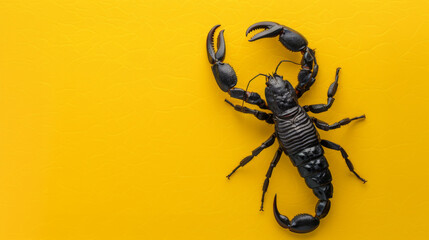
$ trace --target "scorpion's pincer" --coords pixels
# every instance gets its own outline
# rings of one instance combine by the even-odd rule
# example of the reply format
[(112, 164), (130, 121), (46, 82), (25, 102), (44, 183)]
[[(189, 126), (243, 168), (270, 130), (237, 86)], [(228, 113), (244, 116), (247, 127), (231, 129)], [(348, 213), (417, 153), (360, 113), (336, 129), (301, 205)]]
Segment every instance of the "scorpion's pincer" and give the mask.
[(315, 52), (308, 47), (308, 42), (305, 37), (298, 32), (286, 26), (274, 22), (270, 22), (259, 22), (254, 24), (248, 28), (246, 32), (246, 36), (252, 31), (260, 29), (264, 29), (264, 31), (258, 33), (252, 37), (249, 41), (253, 41), (264, 38), (270, 38), (274, 37), (279, 36), (279, 41), (289, 50), (293, 52), (301, 52), (302, 56), (301, 63), (301, 69), (298, 75), (298, 84), (295, 88), (297, 96), (300, 97), (304, 92), (308, 91), (314, 82), (318, 72), (318, 65), (315, 56)]
[(220, 31), (217, 42), (217, 47), (218, 49), (215, 53), (214, 44), (214, 31), (221, 25), (215, 25), (209, 32), (207, 38), (207, 46), (206, 44), (207, 49), (208, 59), (212, 66), (212, 70), (217, 83), (221, 89), (226, 92), (235, 86), (237, 82), (237, 77), (235, 72), (233, 68), (228, 64), (223, 62), (225, 56), (226, 50), (224, 36), (224, 30)]
[(289, 50), (295, 52), (302, 51), (307, 48), (308, 43), (305, 37), (298, 32), (286, 26), (284, 26), (274, 22), (264, 21), (266, 22), (259, 22), (252, 25), (248, 28), (246, 32), (246, 36), (252, 31), (260, 29), (264, 29), (264, 31), (258, 33), (249, 40), (250, 42), (263, 38), (270, 38), (278, 36), (281, 43)]

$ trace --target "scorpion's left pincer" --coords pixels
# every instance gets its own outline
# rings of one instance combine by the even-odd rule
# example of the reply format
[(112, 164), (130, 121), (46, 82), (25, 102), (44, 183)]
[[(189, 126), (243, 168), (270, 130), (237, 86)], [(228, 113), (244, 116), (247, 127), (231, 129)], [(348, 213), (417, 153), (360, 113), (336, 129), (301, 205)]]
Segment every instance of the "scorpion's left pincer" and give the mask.
[(224, 37), (224, 30), (220, 31), (217, 42), (217, 46), (218, 50), (215, 53), (214, 44), (214, 31), (221, 25), (215, 25), (208, 33), (206, 45), (208, 57), (209, 62), (212, 64), (212, 70), (217, 83), (223, 92), (227, 92), (236, 85), (237, 81), (237, 77), (235, 72), (233, 68), (228, 64), (223, 62), (225, 57), (226, 49)]

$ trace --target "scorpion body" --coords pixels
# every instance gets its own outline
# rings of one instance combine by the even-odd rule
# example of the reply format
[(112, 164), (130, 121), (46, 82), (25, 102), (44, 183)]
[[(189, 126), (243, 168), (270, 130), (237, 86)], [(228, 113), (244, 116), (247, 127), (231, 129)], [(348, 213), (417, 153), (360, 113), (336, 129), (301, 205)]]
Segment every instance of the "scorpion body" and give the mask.
[(310, 232), (317, 228), (321, 219), (327, 215), (331, 206), (330, 199), (333, 195), (332, 178), (328, 163), (324, 155), (323, 147), (340, 151), (349, 169), (356, 177), (365, 182), (356, 172), (344, 149), (340, 146), (327, 140), (321, 140), (315, 127), (326, 131), (338, 128), (349, 123), (354, 120), (365, 118), (365, 114), (351, 119), (347, 118), (331, 125), (308, 115), (307, 112), (318, 113), (326, 111), (332, 106), (338, 85), (338, 79), (340, 68), (337, 68), (335, 81), (329, 86), (327, 104), (319, 104), (300, 106), (297, 99), (313, 85), (318, 71), (318, 65), (315, 58), (315, 51), (307, 47), (307, 40), (299, 33), (287, 27), (271, 22), (262, 22), (251, 25), (245, 34), (260, 28), (266, 30), (253, 36), (249, 41), (253, 41), (261, 38), (278, 36), (281, 43), (289, 50), (302, 53), (301, 68), (298, 78), (298, 85), (294, 88), (291, 83), (276, 73), (281, 62), (291, 62), (287, 60), (281, 61), (272, 75), (258, 74), (255, 78), (261, 75), (265, 76), (266, 82), (265, 94), (266, 102), (262, 99), (258, 93), (252, 92), (235, 87), (237, 80), (235, 72), (229, 64), (223, 62), (226, 50), (223, 33), (224, 29), (220, 33), (218, 39), (218, 49), (216, 53), (213, 46), (213, 35), (219, 24), (212, 28), (207, 36), (207, 52), (215, 78), (221, 90), (228, 92), (231, 97), (236, 98), (270, 111), (270, 113), (232, 104), (229, 100), (224, 100), (236, 110), (243, 113), (253, 114), (257, 118), (275, 126), (275, 132), (248, 156), (243, 159), (240, 164), (226, 177), (230, 178), (239, 168), (244, 166), (264, 149), (272, 145), (276, 138), (280, 145), (268, 169), (264, 183), (260, 210), (263, 210), (265, 194), (268, 189), (270, 177), (282, 154), (288, 155), (293, 165), (297, 167), (300, 175), (304, 178), (307, 185), (319, 200), (316, 205), (315, 215), (305, 214), (299, 214), (291, 220), (278, 212), (277, 205), (277, 195), (274, 199), (274, 215), (279, 225), (297, 233), (305, 233)]

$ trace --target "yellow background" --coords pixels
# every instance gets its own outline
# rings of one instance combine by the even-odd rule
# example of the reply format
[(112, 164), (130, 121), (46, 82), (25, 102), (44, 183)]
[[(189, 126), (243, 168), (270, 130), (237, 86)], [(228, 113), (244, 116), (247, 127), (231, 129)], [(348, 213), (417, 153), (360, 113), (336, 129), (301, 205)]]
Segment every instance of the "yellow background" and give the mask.
[[(0, 1), (0, 239), (279, 239), (428, 239), (429, 187), (428, 138), (429, 42), (429, 4), (425, 1), (255, 1), (243, 3), (236, 1), (119, 1), (53, 0), (23, 1)], [(300, 60), (301, 54), (288, 52), (275, 38), (249, 43), (243, 34), (249, 25), (262, 20), (276, 21), (299, 31), (308, 39), (310, 48), (316, 48), (320, 70), (313, 88), (301, 98), (301, 104), (325, 103), (327, 90), (334, 77), (336, 66), (342, 68), (336, 100), (330, 111), (316, 116), (330, 123), (365, 113), (368, 119), (328, 132), (321, 132), (321, 137), (341, 144), (347, 151), (357, 170), (369, 182), (364, 185), (349, 172), (339, 152), (327, 150), (326, 154), (333, 175), (334, 195), (331, 212), (314, 233), (297, 235), (279, 227), (272, 214), (273, 195), (278, 194), (280, 211), (290, 217), (302, 212), (313, 213), (317, 201), (287, 157), (283, 156), (274, 172), (266, 198), (265, 212), (259, 212), (262, 182), (277, 145), (264, 151), (229, 181), (225, 177), (238, 163), (273, 132), (273, 127), (250, 116), (233, 111), (223, 100), (227, 95), (219, 90), (212, 75), (205, 51), (205, 39), (211, 27), (219, 23), (225, 31), (227, 50), (226, 61), (236, 69), (240, 87), (245, 87), (249, 79), (258, 73), (270, 73), (281, 59)], [(285, 64), (278, 71), (295, 85), (298, 66)], [(263, 93), (263, 79), (252, 82), (250, 90)]]

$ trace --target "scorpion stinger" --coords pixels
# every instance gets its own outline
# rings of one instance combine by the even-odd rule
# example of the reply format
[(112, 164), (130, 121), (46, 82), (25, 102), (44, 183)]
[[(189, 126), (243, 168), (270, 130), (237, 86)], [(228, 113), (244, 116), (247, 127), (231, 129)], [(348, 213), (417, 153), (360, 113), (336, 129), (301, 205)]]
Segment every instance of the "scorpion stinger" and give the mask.
[(298, 83), (295, 89), (298, 98), (302, 96), (304, 92), (308, 91), (315, 81), (315, 78), (318, 72), (318, 65), (315, 56), (315, 51), (308, 47), (308, 42), (304, 36), (298, 32), (286, 26), (284, 26), (274, 22), (264, 21), (266, 22), (259, 22), (252, 25), (248, 28), (246, 32), (246, 36), (251, 32), (260, 29), (264, 29), (264, 31), (258, 33), (252, 37), (249, 41), (251, 42), (259, 39), (266, 38), (270, 38), (278, 36), (281, 43), (289, 50), (293, 52), (301, 52), (303, 56), (301, 62), (301, 69), (298, 75)]
[(275, 195), (273, 204), (274, 214), (276, 220), (280, 226), (284, 228), (289, 229), (293, 232), (300, 233), (305, 233), (310, 232), (318, 227), (320, 223), (320, 219), (325, 217), (328, 213), (330, 209), (331, 204), (330, 200), (319, 200), (316, 206), (316, 213), (315, 217), (309, 214), (299, 214), (294, 217), (291, 221), (285, 216), (279, 213), (277, 206), (277, 195)]

